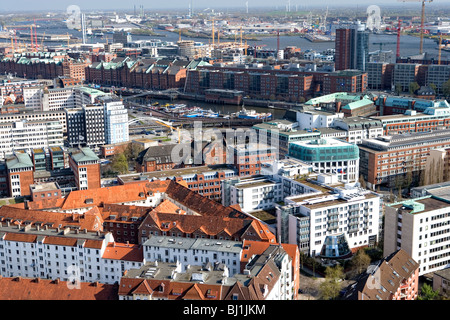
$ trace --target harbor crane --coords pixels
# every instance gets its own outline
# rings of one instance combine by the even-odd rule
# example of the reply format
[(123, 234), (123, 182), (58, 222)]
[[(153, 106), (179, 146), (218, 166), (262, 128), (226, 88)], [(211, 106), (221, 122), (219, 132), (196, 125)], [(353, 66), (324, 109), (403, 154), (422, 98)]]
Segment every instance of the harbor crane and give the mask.
[(408, 2), (420, 2), (422, 3), (421, 16), (420, 35), (420, 49), (419, 53), (422, 54), (423, 52), (423, 44), (424, 32), (425, 14), (425, 4), (426, 2), (430, 3), (434, 0), (399, 0), (397, 1)]

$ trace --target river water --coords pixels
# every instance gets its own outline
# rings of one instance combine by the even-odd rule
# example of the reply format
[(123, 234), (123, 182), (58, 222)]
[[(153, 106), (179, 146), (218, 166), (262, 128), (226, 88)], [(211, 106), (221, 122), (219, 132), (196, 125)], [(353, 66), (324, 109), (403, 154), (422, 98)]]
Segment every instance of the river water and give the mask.
[[(320, 52), (330, 48), (334, 48), (334, 42), (317, 42), (313, 43), (302, 37), (296, 36), (280, 36), (280, 47), (295, 46), (299, 48), (303, 51), (310, 49)], [(369, 41), (369, 51), (375, 51), (380, 49), (379, 45), (373, 43), (384, 43), (382, 50), (392, 50), (394, 57), (396, 50), (396, 35), (371, 34)], [(182, 103), (191, 106), (196, 106), (222, 113), (223, 114), (229, 114), (238, 111), (241, 107), (233, 105), (217, 105), (186, 100), (187, 101), (177, 101), (174, 103)], [(400, 43), (401, 56), (408, 56), (418, 54), (420, 38), (411, 36), (402, 36)], [(164, 41), (175, 42), (179, 41), (179, 34), (160, 30), (155, 31), (163, 37), (147, 36), (133, 36), (133, 40), (137, 40), (160, 39)], [(68, 33), (77, 37), (81, 38), (81, 32), (75, 30), (63, 28), (44, 28), (38, 28), (38, 34), (66, 34)], [(247, 41), (248, 45), (266, 45), (266, 49), (276, 49), (277, 45), (277, 36), (272, 37), (265, 37), (258, 41)], [(436, 56), (438, 55), (437, 43), (429, 39), (424, 39), (424, 51)], [(258, 107), (248, 107), (248, 109), (252, 109), (258, 112), (271, 112), (275, 118), (281, 118), (285, 115), (285, 110), (270, 109)], [(98, 37), (87, 37), (87, 43), (105, 43), (107, 40), (112, 43), (112, 34), (106, 34), (104, 38)], [(211, 39), (203, 38), (191, 38), (191, 40), (208, 43)], [(442, 60), (450, 59), (450, 52), (442, 51)], [(54, 46), (58, 44), (54, 42), (49, 42), (45, 45)], [(3, 42), (10, 40), (0, 39)], [(162, 103), (167, 103), (167, 101), (159, 101)], [(181, 39), (189, 39), (186, 36)], [(67, 42), (61, 42), (64, 46)], [(25, 29), (24, 33), (30, 32)]]
[[(310, 49), (320, 52), (330, 48), (334, 48), (334, 42), (317, 42), (313, 43), (300, 36), (280, 36), (280, 47), (283, 48), (290, 46), (295, 46), (299, 48), (303, 51)], [(396, 49), (396, 35), (371, 34), (369, 40), (369, 52), (378, 51), (380, 47), (377, 43), (383, 43), (382, 50), (392, 50), (395, 57)], [(401, 56), (409, 56), (418, 54), (419, 50), (420, 40), (418, 37), (403, 35), (400, 40), (400, 50)], [(71, 29), (63, 28), (53, 28), (46, 26), (45, 22), (41, 22), (41, 28), (38, 28), (38, 34), (66, 34), (68, 33), (79, 38), (82, 37), (81, 32)], [(147, 36), (132, 36), (133, 40), (163, 39), (164, 41), (177, 42), (180, 34), (161, 30), (155, 31), (163, 37)], [(246, 41), (249, 46), (259, 45), (265, 45), (267, 49), (277, 49), (277, 36), (271, 37), (263, 37), (258, 41)], [(423, 47), (425, 52), (437, 57), (438, 55), (438, 45), (434, 40), (428, 39), (424, 39)], [(87, 43), (105, 43), (107, 40), (112, 43), (112, 34), (106, 34), (103, 38), (99, 37), (87, 37)], [(207, 38), (194, 38), (182, 37), (182, 39), (189, 39), (201, 42), (207, 43), (211, 40)], [(450, 59), (450, 52), (446, 51), (441, 51), (442, 60)], [(43, 42), (50, 46), (59, 44), (54, 42)], [(2, 42), (8, 42), (11, 40), (1, 39)], [(29, 30), (24, 30), (23, 33), (29, 33)], [(68, 42), (61, 42), (60, 44), (64, 45)], [(23, 24), (31, 23), (24, 21)], [(28, 39), (23, 40), (28, 41)]]

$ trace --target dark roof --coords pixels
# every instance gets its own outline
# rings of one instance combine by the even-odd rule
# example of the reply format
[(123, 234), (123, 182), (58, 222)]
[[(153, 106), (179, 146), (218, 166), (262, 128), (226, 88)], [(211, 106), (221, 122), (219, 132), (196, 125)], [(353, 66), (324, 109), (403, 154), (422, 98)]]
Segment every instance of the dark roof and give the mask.
[[(148, 161), (156, 161), (157, 164), (168, 163), (173, 163), (172, 153), (177, 151), (173, 149), (179, 145), (175, 144), (168, 144), (166, 145), (152, 146), (141, 152), (138, 156), (136, 160), (141, 165)], [(186, 155), (188, 156), (182, 157), (185, 161), (191, 155)]]
[(406, 251), (399, 249), (380, 261), (378, 265), (368, 268), (367, 272), (361, 275), (357, 282), (348, 287), (344, 297), (345, 300), (391, 300), (398, 289), (419, 267), (419, 265)]

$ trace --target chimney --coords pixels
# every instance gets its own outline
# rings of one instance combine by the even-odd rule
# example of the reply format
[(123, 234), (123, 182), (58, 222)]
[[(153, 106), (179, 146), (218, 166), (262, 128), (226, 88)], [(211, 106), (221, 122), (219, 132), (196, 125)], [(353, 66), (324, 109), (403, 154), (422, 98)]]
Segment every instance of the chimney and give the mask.
[(83, 230), (86, 235), (87, 233), (87, 229), (85, 227), (84, 230)]
[(63, 234), (66, 235), (71, 232), (69, 231), (72, 230), (68, 227), (67, 227), (63, 230)]
[(58, 278), (57, 277), (54, 281), (55, 284), (59, 284), (60, 283), (60, 279)]
[(38, 230), (39, 232), (40, 228), (39, 224), (37, 224), (35, 225), (37, 232)]
[(24, 203), (24, 208), (25, 210), (29, 210), (29, 200), (25, 200)]
[(24, 232), (27, 232), (31, 230), (31, 224), (29, 224), (24, 227)]

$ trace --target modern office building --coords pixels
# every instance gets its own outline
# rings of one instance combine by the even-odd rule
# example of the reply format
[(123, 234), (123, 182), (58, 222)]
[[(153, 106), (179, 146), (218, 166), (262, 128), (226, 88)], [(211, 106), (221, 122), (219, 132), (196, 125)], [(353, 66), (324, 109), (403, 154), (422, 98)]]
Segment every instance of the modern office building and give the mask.
[(365, 29), (365, 24), (361, 24), (359, 21), (353, 25), (351, 25), (344, 29), (336, 29), (336, 38), (335, 47), (336, 51), (335, 56), (335, 66), (336, 70), (358, 69), (356, 70), (366, 71), (367, 64), (369, 61), (369, 33)]
[(450, 267), (450, 240), (447, 234), (450, 221), (450, 203), (448, 199), (444, 199), (430, 195), (422, 197), (386, 205), (385, 210), (384, 254), (390, 254), (395, 251), (401, 249), (405, 250), (412, 258), (420, 264), (419, 271), (420, 276)]
[(63, 137), (63, 129), (62, 124), (58, 121), (32, 121), (21, 120), (0, 124), (0, 158), (3, 159), (7, 156), (18, 150), (26, 150), (30, 151), (37, 148), (43, 148), (63, 146), (64, 142)]
[(442, 94), (443, 92), (443, 84), (449, 80), (450, 78), (450, 65), (429, 65), (428, 67), (426, 79), (426, 85), (430, 86), (432, 84), (436, 86), (436, 93), (438, 94)]
[(66, 117), (66, 121), (68, 129), (68, 143), (70, 147), (81, 146), (86, 146), (92, 148), (96, 148), (105, 144), (105, 111), (103, 105), (87, 105), (79, 108), (65, 109)]
[(105, 129), (106, 137), (105, 135), (106, 144), (114, 144), (129, 141), (129, 131), (128, 116), (128, 112), (121, 100), (116, 100), (109, 98), (104, 99), (100, 98), (99, 100), (103, 103), (104, 110), (105, 124)]
[(419, 69), (419, 64), (398, 63), (394, 65), (393, 78), (393, 85), (395, 90), (398, 85), (402, 92), (406, 92), (409, 91), (409, 87), (411, 83), (417, 82), (417, 80)]
[(228, 179), (222, 182), (222, 203), (226, 206), (238, 204), (243, 211), (249, 213), (256, 211), (263, 210), (273, 209), (277, 202), (283, 201), (283, 193), (282, 184), (279, 182), (262, 176), (257, 177)]
[(333, 127), (341, 129), (347, 131), (346, 141), (352, 143), (356, 144), (360, 144), (363, 139), (375, 138), (383, 135), (383, 126), (381, 121), (376, 119), (369, 118), (363, 117), (347, 117), (349, 118), (337, 119), (333, 122)]
[(391, 136), (382, 136), (377, 138), (364, 140), (359, 146), (360, 158), (360, 172), (366, 182), (368, 187), (374, 189), (381, 184), (386, 184), (392, 187), (396, 185), (396, 178), (401, 179), (406, 178), (409, 173), (415, 180), (425, 168), (427, 159), (431, 150), (450, 147), (450, 134), (449, 130), (437, 130), (434, 132), (426, 132), (407, 134), (399, 134)]
[(339, 258), (348, 257), (356, 250), (361, 247), (374, 246), (379, 239), (380, 223), (380, 197), (374, 193), (361, 188), (348, 186), (344, 187), (326, 187), (317, 185), (315, 192), (285, 198), (283, 204), (277, 206), (277, 222), (278, 234), (282, 242), (285, 242), (298, 245), (300, 251), (311, 256), (320, 256), (324, 258)]
[(296, 142), (291, 144), (289, 148), (289, 156), (313, 165), (314, 167), (314, 171), (318, 173), (325, 173), (336, 174), (339, 180), (345, 183), (358, 181), (359, 177), (359, 151), (357, 145), (336, 139), (320, 139), (307, 142)]

